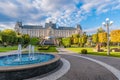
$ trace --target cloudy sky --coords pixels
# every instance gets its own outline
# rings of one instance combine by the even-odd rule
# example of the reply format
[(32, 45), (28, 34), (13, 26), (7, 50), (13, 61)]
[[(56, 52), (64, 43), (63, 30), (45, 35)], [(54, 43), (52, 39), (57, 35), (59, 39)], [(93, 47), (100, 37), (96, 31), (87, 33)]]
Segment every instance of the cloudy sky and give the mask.
[(0, 0), (0, 29), (13, 28), (17, 20), (18, 21), (22, 21), (24, 25), (25, 24), (31, 24), (44, 25), (45, 22), (52, 21), (57, 23), (57, 26), (67, 26), (74, 27), (77, 25), (75, 24), (80, 24), (82, 26), (83, 30), (89, 33), (94, 33), (98, 27), (102, 26), (102, 22), (105, 21), (106, 18), (110, 18), (110, 20), (114, 21), (114, 24), (109, 28), (114, 29), (120, 29), (120, 0)]

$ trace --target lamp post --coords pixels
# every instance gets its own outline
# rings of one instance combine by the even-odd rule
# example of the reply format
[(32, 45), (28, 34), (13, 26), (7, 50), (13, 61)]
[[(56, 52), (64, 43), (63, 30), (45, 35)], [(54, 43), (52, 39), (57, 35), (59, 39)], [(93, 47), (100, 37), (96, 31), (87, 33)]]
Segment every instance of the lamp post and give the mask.
[(104, 27), (105, 26), (107, 29), (107, 55), (110, 55), (110, 51), (109, 40), (110, 42), (109, 37), (109, 28), (113, 23), (113, 21), (110, 21), (109, 18), (106, 18), (106, 21), (102, 23)]

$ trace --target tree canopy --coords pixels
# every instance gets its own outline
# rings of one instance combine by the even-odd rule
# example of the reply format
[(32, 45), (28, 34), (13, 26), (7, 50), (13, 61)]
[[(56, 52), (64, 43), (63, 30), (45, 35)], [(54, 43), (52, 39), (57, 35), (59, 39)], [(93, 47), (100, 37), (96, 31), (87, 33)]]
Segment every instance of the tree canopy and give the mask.
[(3, 43), (12, 44), (16, 43), (15, 42), (16, 36), (16, 32), (14, 30), (8, 29), (6, 29), (2, 31), (1, 34), (1, 38)]
[(98, 33), (98, 39), (100, 40), (97, 40), (101, 43), (106, 43), (107, 41), (107, 33), (105, 32), (101, 32), (103, 33)]
[(93, 34), (92, 37), (92, 42), (97, 43), (98, 41), (98, 34)]
[(120, 30), (114, 30), (113, 31), (112, 30), (110, 34), (111, 38), (111, 42), (120, 42)]
[(39, 43), (39, 38), (35, 37), (31, 37), (33, 38), (30, 38), (30, 44), (35, 45)]
[(66, 47), (70, 46), (71, 44), (71, 39), (69, 38), (62, 38), (62, 44)]
[(2, 34), (12, 36), (16, 36), (16, 32), (14, 30), (10, 29), (6, 29), (2, 31)]
[(27, 34), (23, 34), (22, 36), (24, 43), (25, 44), (29, 44), (30, 40), (30, 36)]

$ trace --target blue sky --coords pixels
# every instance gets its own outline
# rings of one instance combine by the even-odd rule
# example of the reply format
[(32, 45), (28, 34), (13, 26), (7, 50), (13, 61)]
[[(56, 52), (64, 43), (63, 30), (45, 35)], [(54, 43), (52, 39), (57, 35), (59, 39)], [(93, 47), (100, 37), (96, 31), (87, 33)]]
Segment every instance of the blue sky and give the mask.
[(58, 26), (67, 26), (74, 27), (77, 25), (75, 24), (80, 24), (82, 26), (83, 30), (87, 32), (88, 34), (91, 33), (95, 33), (96, 31), (99, 27), (103, 27), (104, 29), (106, 28), (102, 26), (102, 22), (105, 21), (106, 18), (110, 18), (114, 23), (110, 28), (111, 30), (116, 29), (120, 29), (120, 0), (0, 0), (0, 28), (1, 30), (9, 28), (11, 28), (13, 29), (16, 22), (17, 21), (22, 21), (24, 25), (25, 24), (31, 24), (44, 25), (45, 22), (47, 22), (51, 21), (56, 22)]

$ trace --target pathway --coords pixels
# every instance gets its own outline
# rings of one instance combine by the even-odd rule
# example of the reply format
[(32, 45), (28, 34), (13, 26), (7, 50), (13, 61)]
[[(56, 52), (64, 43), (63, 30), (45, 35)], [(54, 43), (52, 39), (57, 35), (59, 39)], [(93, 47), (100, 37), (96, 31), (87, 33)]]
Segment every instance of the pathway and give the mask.
[[(66, 74), (62, 77), (57, 80), (118, 80), (114, 74), (113, 76), (113, 73), (108, 70), (104, 67), (100, 65), (99, 64), (94, 62), (87, 59), (85, 59), (77, 56), (81, 56), (77, 54), (72, 54), (73, 52), (66, 50), (62, 48), (60, 48), (58, 49), (61, 56), (69, 61), (70, 61), (71, 65), (71, 67), (68, 73)], [(94, 60), (93, 56), (92, 57)], [(89, 57), (88, 55), (87, 57)], [(96, 57), (95, 55), (94, 57)], [(119, 60), (120, 62), (120, 59)]]

